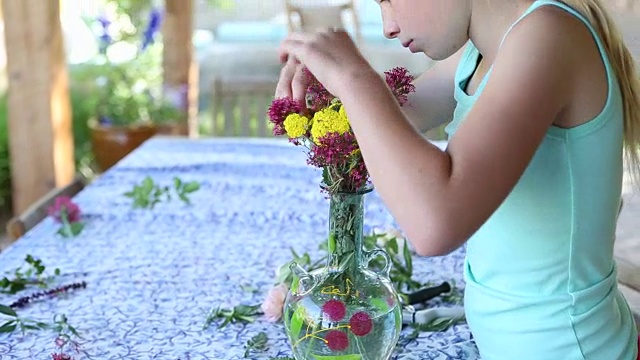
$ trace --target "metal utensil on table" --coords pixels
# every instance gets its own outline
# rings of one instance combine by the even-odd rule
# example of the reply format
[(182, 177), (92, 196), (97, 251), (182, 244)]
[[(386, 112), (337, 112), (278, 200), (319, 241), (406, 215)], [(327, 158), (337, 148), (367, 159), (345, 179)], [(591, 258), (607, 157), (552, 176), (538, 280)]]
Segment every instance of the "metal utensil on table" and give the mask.
[(425, 302), (434, 298), (440, 295), (450, 292), (452, 289), (448, 282), (443, 282), (442, 284), (435, 286), (423, 288), (411, 293), (405, 294), (401, 296), (401, 300), (404, 305), (412, 305)]

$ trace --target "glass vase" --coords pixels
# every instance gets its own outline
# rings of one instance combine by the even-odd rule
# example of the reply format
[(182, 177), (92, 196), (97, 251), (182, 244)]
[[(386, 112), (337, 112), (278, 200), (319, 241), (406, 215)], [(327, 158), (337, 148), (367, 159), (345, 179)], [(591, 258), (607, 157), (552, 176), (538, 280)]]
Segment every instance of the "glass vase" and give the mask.
[[(327, 246), (328, 254), (326, 266), (317, 270), (308, 272), (295, 263), (290, 266), (295, 277), (284, 304), (284, 320), (286, 332), (295, 358), (299, 360), (387, 360), (391, 355), (399, 338), (401, 327), (401, 307), (398, 295), (389, 279), (390, 261), (388, 254), (380, 249), (366, 251), (363, 246), (363, 197), (373, 189), (369, 188), (361, 192), (331, 194), (330, 201), (329, 235)], [(374, 270), (369, 268), (369, 261), (377, 256), (382, 256), (386, 261), (383, 269)]]

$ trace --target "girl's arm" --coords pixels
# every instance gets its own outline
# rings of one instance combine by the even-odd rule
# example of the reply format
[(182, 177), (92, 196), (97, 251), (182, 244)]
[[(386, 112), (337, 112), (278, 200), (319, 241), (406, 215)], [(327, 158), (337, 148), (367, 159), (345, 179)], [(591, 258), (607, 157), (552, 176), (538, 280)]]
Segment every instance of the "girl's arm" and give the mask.
[(421, 137), (407, 120), (383, 82), (375, 75), (355, 71), (339, 92), (373, 182), (385, 203), (420, 254), (429, 256), (446, 254), (460, 246), (491, 216), (515, 185), (529, 163), (546, 132), (568, 103), (576, 80), (576, 63), (582, 60), (576, 47), (592, 46), (572, 28), (555, 16), (545, 16), (545, 10), (530, 16), (513, 29), (493, 63), (493, 71), (481, 95), (444, 152)]
[[(417, 130), (422, 133), (437, 127), (451, 120), (456, 103), (454, 97), (454, 76), (464, 48), (463, 46), (458, 52), (446, 59), (438, 62), (428, 69), (414, 81), (416, 91), (408, 95), (409, 101), (402, 109), (406, 117)], [(302, 70), (304, 65), (294, 62), (293, 58), (288, 61), (281, 71), (275, 94), (275, 98), (290, 97), (303, 102), (307, 83), (306, 78)]]

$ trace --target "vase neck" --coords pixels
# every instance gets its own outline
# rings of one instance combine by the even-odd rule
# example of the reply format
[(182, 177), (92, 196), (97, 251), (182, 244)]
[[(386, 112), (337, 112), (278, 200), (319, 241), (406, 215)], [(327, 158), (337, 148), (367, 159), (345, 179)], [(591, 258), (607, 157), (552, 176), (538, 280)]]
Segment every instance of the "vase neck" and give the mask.
[(331, 195), (330, 200), (328, 251), (328, 261), (327, 266), (330, 271), (347, 271), (352, 270), (362, 263), (363, 246), (362, 242), (363, 237), (364, 193), (340, 193)]

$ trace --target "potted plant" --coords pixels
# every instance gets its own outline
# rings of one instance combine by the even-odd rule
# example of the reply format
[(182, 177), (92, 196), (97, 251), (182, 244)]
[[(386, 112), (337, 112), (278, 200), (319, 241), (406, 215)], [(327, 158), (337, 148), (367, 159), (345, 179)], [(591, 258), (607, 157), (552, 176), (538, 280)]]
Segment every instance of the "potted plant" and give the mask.
[(184, 134), (186, 125), (181, 121), (186, 107), (186, 89), (169, 89), (163, 86), (162, 65), (162, 43), (156, 41), (162, 19), (162, 10), (152, 6), (151, 1), (128, 2), (111, 1), (107, 3), (106, 13), (94, 21), (94, 25), (100, 49), (99, 53), (93, 60), (85, 73), (92, 81), (89, 90), (95, 99), (95, 115), (89, 121), (92, 146), (96, 161), (102, 171), (108, 169), (146, 140), (159, 133), (168, 134)]

